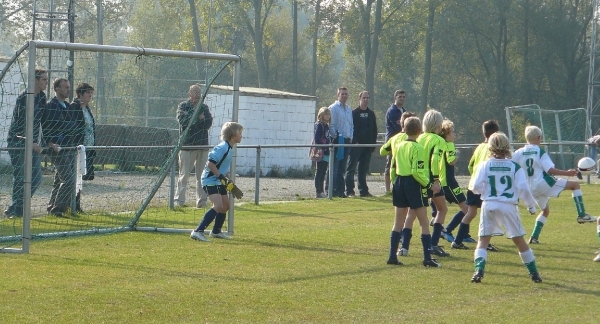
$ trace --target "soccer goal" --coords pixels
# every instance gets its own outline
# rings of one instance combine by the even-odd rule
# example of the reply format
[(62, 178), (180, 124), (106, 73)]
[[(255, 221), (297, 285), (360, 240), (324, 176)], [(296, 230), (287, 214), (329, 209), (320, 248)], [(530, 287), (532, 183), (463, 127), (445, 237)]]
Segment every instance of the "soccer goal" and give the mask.
[(542, 142), (546, 144), (546, 151), (553, 155), (553, 159), (561, 169), (569, 169), (576, 166), (577, 160), (583, 156), (585, 152), (585, 148), (584, 144), (589, 132), (588, 116), (585, 108), (580, 108), (561, 110), (549, 110), (541, 109), (537, 104), (530, 105), (507, 107), (505, 109), (508, 128), (508, 135), (511, 143), (520, 144), (526, 143), (524, 132), (526, 126), (533, 125), (540, 127), (543, 134)]
[[(55, 237), (136, 230), (184, 232), (194, 228), (207, 210), (193, 208), (191, 215), (173, 207), (173, 196), (176, 184), (178, 154), (180, 150), (180, 137), (176, 111), (179, 103), (186, 100), (189, 87), (194, 83), (202, 86), (202, 102), (206, 103), (213, 117), (212, 127), (209, 133), (209, 148), (220, 142), (220, 126), (227, 121), (237, 121), (239, 103), (240, 57), (236, 55), (146, 48), (40, 41), (33, 40), (4, 65), (0, 78), (0, 138), (0, 206), (4, 209), (11, 204), (12, 184), (13, 179), (6, 138), (11, 123), (16, 97), (25, 91), (27, 95), (27, 127), (24, 152), (26, 162), (24, 188), (23, 217), (9, 218), (0, 214), (0, 251), (5, 252), (28, 253), (30, 240)], [(46, 94), (49, 101), (54, 95), (52, 84), (55, 78), (64, 78), (70, 81), (72, 96), (79, 82), (86, 82), (94, 86), (94, 97), (89, 106), (95, 119), (95, 145), (87, 148), (96, 151), (94, 180), (82, 182), (81, 204), (86, 213), (69, 213), (60, 218), (46, 214), (53, 183), (54, 167), (50, 160), (42, 156), (43, 178), (37, 190), (31, 197), (31, 153), (33, 128), (34, 68), (41, 68), (48, 71), (50, 81)], [(195, 206), (196, 180), (191, 174), (188, 184), (186, 199), (190, 206)], [(233, 208), (230, 209), (226, 231), (233, 233)], [(235, 177), (235, 159), (232, 164), (231, 177)], [(68, 151), (76, 148), (64, 147)]]

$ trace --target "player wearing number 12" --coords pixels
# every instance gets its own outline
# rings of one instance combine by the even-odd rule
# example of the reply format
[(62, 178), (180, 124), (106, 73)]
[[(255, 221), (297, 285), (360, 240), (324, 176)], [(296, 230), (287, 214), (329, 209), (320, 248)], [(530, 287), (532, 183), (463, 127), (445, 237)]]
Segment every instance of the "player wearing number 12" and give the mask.
[(510, 160), (511, 154), (509, 142), (505, 134), (498, 132), (491, 135), (488, 141), (490, 158), (480, 164), (476, 172), (473, 189), (473, 193), (480, 194), (482, 202), (479, 229), (479, 239), (477, 247), (474, 253), (474, 260), (475, 272), (470, 282), (478, 283), (482, 281), (487, 260), (487, 249), (492, 236), (500, 236), (504, 234), (502, 226), (506, 229), (506, 234), (517, 247), (522, 261), (528, 270), (531, 280), (537, 283), (542, 282), (536, 264), (534, 255), (524, 238), (526, 232), (521, 222), (517, 207), (519, 199), (523, 200), (530, 214), (535, 214), (535, 200), (530, 191), (525, 173), (518, 164)]
[(540, 128), (536, 126), (527, 126), (525, 130), (525, 136), (528, 144), (516, 151), (513, 156), (513, 160), (521, 166), (526, 172), (531, 191), (538, 205), (542, 211), (537, 218), (529, 243), (539, 243), (539, 236), (549, 214), (549, 201), (550, 197), (557, 197), (564, 189), (572, 190), (572, 195), (578, 215), (577, 220), (578, 223), (592, 222), (596, 221), (596, 218), (586, 214), (582, 197), (582, 193), (579, 183), (560, 178), (555, 178), (554, 175), (571, 176), (577, 176), (577, 170), (564, 170), (556, 169), (554, 164), (547, 153), (539, 146), (542, 136), (542, 132)]
[(213, 207), (206, 212), (202, 220), (198, 226), (190, 235), (192, 239), (206, 242), (210, 241), (204, 235), (204, 230), (211, 224), (214, 219), (215, 223), (209, 237), (228, 239), (231, 237), (222, 232), (222, 227), (225, 221), (227, 212), (230, 204), (227, 191), (234, 187), (232, 182), (224, 176), (229, 170), (233, 155), (232, 149), (234, 145), (240, 143), (242, 139), (243, 126), (235, 122), (228, 122), (223, 125), (221, 132), (221, 137), (223, 142), (214, 147), (212, 151), (208, 154), (208, 161), (202, 174), (201, 181), (203, 188), (207, 194), (209, 200), (213, 203)]

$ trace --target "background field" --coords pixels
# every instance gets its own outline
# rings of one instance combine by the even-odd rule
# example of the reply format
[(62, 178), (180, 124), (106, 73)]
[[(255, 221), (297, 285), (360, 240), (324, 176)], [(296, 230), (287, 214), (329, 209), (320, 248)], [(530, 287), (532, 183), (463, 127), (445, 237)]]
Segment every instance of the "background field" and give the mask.
[[(187, 235), (131, 232), (74, 238), (34, 241), (29, 255), (0, 255), (0, 323), (47, 322), (54, 323), (77, 322), (112, 323), (116, 322), (175, 323), (195, 322), (296, 323), (400, 322), (523, 323), (597, 323), (596, 298), (600, 297), (599, 273), (600, 263), (591, 262), (599, 245), (595, 225), (575, 223), (575, 208), (569, 193), (551, 202), (552, 214), (540, 238), (542, 244), (533, 247), (544, 282), (538, 285), (531, 282), (511, 242), (502, 237), (492, 240), (502, 251), (490, 254), (485, 278), (481, 284), (469, 283), (472, 272), (472, 251), (449, 250), (449, 243), (443, 243), (452, 255), (441, 260), (442, 269), (429, 269), (421, 266), (421, 250), (418, 235), (414, 235), (410, 256), (402, 259), (406, 265), (398, 267), (386, 265), (393, 216), (390, 197), (300, 201), (257, 206), (246, 204), (236, 208), (236, 232), (232, 241), (213, 240), (210, 244), (193, 241)], [(588, 212), (596, 216), (600, 211), (600, 186), (583, 184), (584, 199)], [(529, 232), (536, 217), (523, 215), (525, 226)], [(175, 212), (194, 213), (196, 209), (186, 208)]]

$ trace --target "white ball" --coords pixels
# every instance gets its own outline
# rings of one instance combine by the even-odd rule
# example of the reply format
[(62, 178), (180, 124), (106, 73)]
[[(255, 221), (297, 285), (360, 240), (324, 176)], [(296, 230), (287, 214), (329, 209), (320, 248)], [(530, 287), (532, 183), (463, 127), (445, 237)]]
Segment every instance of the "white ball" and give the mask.
[(582, 157), (578, 162), (578, 168), (582, 175), (588, 175), (592, 173), (596, 170), (596, 163), (592, 158), (588, 157)]

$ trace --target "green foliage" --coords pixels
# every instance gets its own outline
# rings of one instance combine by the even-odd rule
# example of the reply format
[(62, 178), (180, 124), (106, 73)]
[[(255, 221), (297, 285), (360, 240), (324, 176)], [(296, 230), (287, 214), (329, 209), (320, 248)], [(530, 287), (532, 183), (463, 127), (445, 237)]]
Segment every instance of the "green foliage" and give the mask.
[[(235, 235), (231, 241), (213, 239), (209, 244), (190, 240), (187, 234), (168, 234), (132, 232), (33, 242), (30, 255), (2, 255), (4, 274), (0, 280), (2, 302), (0, 319), (4, 322), (86, 322), (91, 318), (99, 322), (135, 322), (156, 323), (229, 321), (243, 323), (283, 322), (288, 323), (347, 323), (358, 322), (387, 323), (397, 322), (400, 313), (403, 322), (428, 322), (440, 318), (454, 318), (460, 313), (460, 320), (468, 323), (485, 321), (493, 323), (536, 322), (597, 322), (597, 313), (583, 299), (592, 299), (600, 294), (596, 281), (598, 264), (591, 261), (598, 244), (595, 225), (576, 225), (573, 200), (565, 195), (551, 201), (554, 216), (544, 228), (540, 239), (543, 243), (533, 247), (544, 283), (535, 284), (530, 281), (511, 241), (501, 236), (492, 240), (502, 251), (489, 253), (486, 275), (480, 284), (469, 283), (473, 270), (473, 251), (451, 251), (451, 257), (441, 259), (442, 269), (429, 269), (421, 266), (421, 249), (418, 236), (414, 234), (410, 256), (402, 259), (404, 267), (386, 265), (393, 211), (389, 197), (362, 199), (307, 200), (302, 202), (236, 207)], [(171, 212), (171, 219), (185, 221), (193, 228), (192, 220), (202, 216), (194, 207)], [(584, 193), (588, 198), (600, 194), (598, 186), (583, 186)], [(587, 209), (593, 212), (600, 209), (600, 203), (584, 197)], [(524, 225), (529, 232), (536, 217), (526, 216), (522, 209)], [(33, 307), (22, 300), (46, 300)], [(209, 305), (206, 312), (197, 313), (198, 305)], [(436, 305), (453, 305), (431, 308), (433, 295)], [(456, 206), (450, 206), (449, 215), (457, 211)], [(403, 296), (404, 301), (399, 304), (397, 296)], [(209, 290), (197, 287), (217, 287)]]

